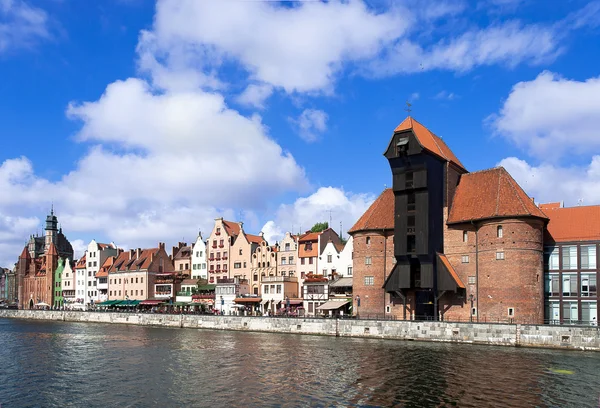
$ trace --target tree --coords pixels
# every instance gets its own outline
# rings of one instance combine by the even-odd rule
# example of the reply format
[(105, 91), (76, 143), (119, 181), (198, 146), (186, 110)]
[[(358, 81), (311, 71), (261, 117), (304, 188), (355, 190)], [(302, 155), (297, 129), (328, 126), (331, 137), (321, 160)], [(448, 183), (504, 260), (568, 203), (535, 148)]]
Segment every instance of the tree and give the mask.
[(311, 229), (310, 231), (313, 232), (321, 232), (325, 230), (329, 227), (328, 222), (320, 222), (322, 223), (317, 222)]

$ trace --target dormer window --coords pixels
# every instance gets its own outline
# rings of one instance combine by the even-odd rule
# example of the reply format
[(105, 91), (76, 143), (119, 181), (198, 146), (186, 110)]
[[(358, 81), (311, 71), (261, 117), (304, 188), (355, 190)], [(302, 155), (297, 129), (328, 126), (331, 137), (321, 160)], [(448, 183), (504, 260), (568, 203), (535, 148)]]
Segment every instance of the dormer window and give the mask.
[(404, 154), (408, 151), (408, 147), (409, 137), (403, 137), (398, 139), (398, 141), (396, 145), (396, 154), (399, 156)]

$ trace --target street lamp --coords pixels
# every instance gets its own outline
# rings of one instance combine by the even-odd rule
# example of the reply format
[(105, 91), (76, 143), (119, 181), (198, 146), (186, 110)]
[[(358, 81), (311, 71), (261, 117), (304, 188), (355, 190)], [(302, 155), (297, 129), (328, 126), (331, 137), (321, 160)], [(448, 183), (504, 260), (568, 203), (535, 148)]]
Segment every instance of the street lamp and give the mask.
[(473, 319), (473, 311), (474, 299), (474, 295), (471, 293), (469, 296), (470, 303), (471, 307), (470, 312), (470, 320), (472, 323)]
[(359, 316), (360, 301), (360, 297), (358, 294), (356, 297), (357, 308), (357, 312), (356, 314), (357, 318), (361, 318)]

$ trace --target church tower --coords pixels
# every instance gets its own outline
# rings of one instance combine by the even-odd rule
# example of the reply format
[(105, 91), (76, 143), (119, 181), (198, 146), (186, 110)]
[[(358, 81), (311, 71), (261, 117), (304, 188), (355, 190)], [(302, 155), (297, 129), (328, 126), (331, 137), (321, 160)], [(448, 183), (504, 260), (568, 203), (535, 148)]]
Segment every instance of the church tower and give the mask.
[(58, 222), (57, 218), (54, 214), (53, 208), (52, 206), (51, 213), (46, 217), (45, 238), (45, 243), (44, 252), (47, 253), (52, 243), (56, 243), (56, 239), (58, 231)]

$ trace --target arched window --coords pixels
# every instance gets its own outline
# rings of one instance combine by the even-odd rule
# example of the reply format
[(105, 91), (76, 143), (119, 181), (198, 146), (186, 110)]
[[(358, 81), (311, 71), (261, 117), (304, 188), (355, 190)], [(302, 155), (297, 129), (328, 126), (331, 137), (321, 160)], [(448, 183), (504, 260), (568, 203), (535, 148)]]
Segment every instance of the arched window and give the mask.
[(497, 236), (498, 238), (502, 238), (503, 236), (503, 230), (502, 226), (498, 226), (497, 229)]

